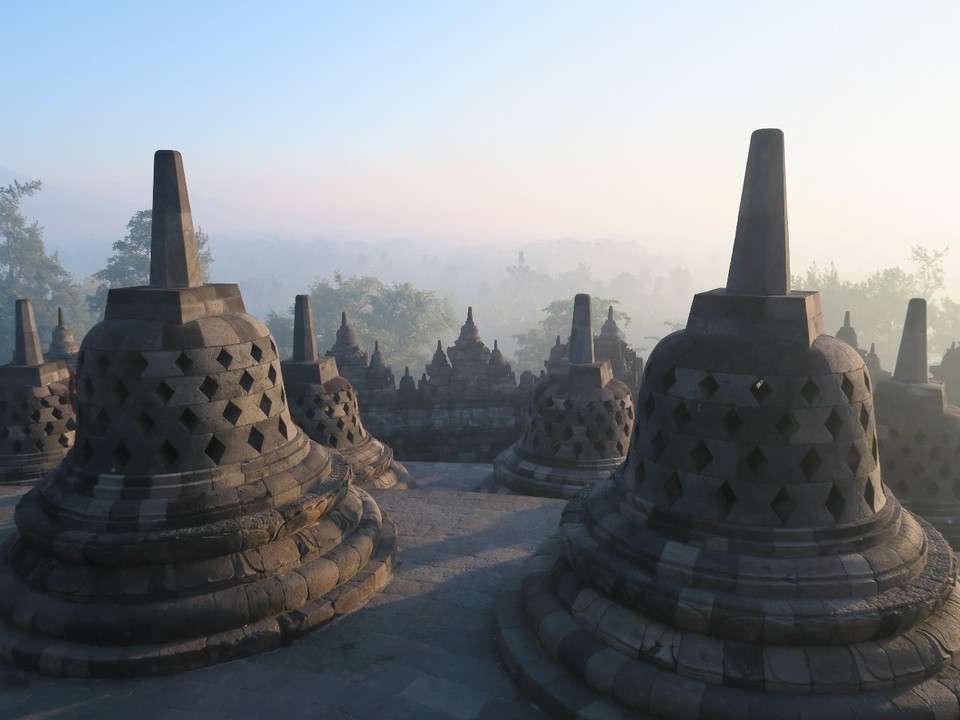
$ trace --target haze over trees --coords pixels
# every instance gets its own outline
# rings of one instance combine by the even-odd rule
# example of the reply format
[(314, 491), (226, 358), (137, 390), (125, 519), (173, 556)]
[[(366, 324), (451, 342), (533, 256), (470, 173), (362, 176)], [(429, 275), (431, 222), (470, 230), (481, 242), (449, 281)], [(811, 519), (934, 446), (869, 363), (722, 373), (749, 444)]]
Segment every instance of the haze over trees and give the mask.
[(20, 298), (28, 298), (32, 300), (42, 343), (50, 338), (50, 334), (57, 321), (57, 307), (66, 309), (69, 321), (76, 331), (82, 334), (88, 323), (88, 315), (81, 288), (61, 264), (57, 253), (47, 254), (44, 243), (42, 227), (36, 222), (29, 222), (21, 212), (21, 200), (35, 194), (41, 187), (41, 181), (15, 182), (0, 189), (0, 363), (8, 362), (12, 355), (14, 346), (14, 302)]

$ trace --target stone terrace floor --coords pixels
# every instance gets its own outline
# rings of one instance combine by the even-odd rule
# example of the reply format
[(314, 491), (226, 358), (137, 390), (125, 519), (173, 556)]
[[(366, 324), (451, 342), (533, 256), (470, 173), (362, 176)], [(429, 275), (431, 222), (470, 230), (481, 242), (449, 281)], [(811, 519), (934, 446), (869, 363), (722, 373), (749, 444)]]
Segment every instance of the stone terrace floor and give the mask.
[[(164, 677), (124, 681), (54, 679), (0, 664), (0, 720), (18, 718), (176, 720), (274, 718), (330, 720), (487, 720), (534, 719), (544, 717), (523, 696), (498, 659), (494, 611), (505, 579), (521, 570), (526, 560), (556, 529), (565, 501), (475, 492), (492, 474), (489, 464), (406, 463), (416, 483), (410, 490), (372, 490), (379, 504), (398, 523), (401, 560), (391, 584), (362, 609), (279, 650), (199, 670)], [(13, 530), (13, 508), (25, 488), (0, 486), (0, 542)]]

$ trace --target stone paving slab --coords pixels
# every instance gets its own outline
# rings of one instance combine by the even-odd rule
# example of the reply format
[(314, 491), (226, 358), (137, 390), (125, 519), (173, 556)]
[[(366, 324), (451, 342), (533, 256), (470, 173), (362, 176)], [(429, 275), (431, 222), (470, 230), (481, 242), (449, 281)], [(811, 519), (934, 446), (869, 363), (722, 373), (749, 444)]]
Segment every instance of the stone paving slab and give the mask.
[[(362, 609), (282, 649), (225, 664), (171, 676), (126, 681), (53, 679), (0, 664), (0, 719), (110, 720), (123, 718), (184, 720), (295, 717), (299, 720), (365, 720), (369, 718), (434, 720), (534, 720), (544, 716), (523, 697), (515, 682), (502, 666), (497, 651), (495, 610), (505, 579), (516, 574), (546, 538), (556, 531), (564, 500), (470, 492), (492, 469), (490, 465), (443, 463), (408, 463), (418, 490), (371, 490), (381, 508), (398, 523), (401, 559), (392, 583)], [(13, 507), (26, 487), (0, 487), (0, 542), (13, 530)]]

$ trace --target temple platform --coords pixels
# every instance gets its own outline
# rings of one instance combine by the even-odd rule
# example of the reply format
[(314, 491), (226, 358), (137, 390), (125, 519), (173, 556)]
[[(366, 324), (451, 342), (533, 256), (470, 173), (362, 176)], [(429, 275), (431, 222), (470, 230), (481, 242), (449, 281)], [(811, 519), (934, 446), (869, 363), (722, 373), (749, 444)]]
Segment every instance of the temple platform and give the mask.
[[(379, 505), (397, 522), (401, 547), (400, 562), (392, 582), (359, 610), (283, 648), (237, 661), (168, 676), (121, 681), (56, 679), (0, 664), (0, 720), (21, 719), (96, 720), (197, 720), (290, 717), (332, 720), (402, 719), (431, 720), (533, 720), (545, 716), (525, 698), (501, 662), (497, 648), (496, 611), (501, 590), (549, 536), (556, 532), (565, 500), (476, 492), (493, 473), (490, 464), (404, 462), (414, 479), (413, 489), (370, 490)], [(13, 531), (13, 509), (28, 486), (0, 486), (0, 543)]]

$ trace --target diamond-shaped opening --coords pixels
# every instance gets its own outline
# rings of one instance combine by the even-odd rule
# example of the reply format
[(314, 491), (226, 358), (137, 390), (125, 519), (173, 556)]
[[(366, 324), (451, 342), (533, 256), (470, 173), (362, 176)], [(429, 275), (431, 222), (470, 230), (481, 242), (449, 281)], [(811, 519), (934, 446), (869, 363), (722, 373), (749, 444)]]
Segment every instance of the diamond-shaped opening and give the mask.
[(573, 408), (574, 407), (572, 401), (569, 399), (565, 399), (563, 402), (562, 406), (565, 410), (569, 410)]
[(805, 454), (800, 463), (801, 468), (807, 480), (811, 479), (819, 469), (823, 462), (814, 448), (810, 448), (808, 452)]
[(223, 456), (226, 449), (222, 442), (218, 440), (216, 436), (213, 436), (204, 449), (204, 453), (216, 464), (219, 464)]
[(89, 377), (85, 379), (83, 387), (84, 393), (87, 398), (91, 397), (94, 393), (95, 387), (92, 381)]
[(708, 374), (698, 382), (698, 386), (705, 399), (710, 399), (718, 390), (720, 386), (719, 384), (712, 374)]
[(77, 420), (73, 417), (67, 418), (65, 426), (67, 430), (75, 430), (77, 426)]
[(733, 490), (726, 481), (715, 491), (714, 496), (720, 507), (720, 515), (721, 519), (725, 519), (732, 509), (737, 500), (737, 497)]
[(61, 434), (58, 439), (58, 443), (63, 447), (67, 448), (70, 447), (70, 439), (65, 434)]
[(785, 488), (781, 488), (770, 503), (771, 507), (780, 520), (783, 525), (786, 525), (791, 514), (796, 507), (796, 504)]
[(316, 419), (317, 412), (316, 412), (315, 408), (310, 408), (304, 412), (305, 416), (310, 420), (312, 420)]
[(184, 375), (188, 373), (193, 364), (192, 360), (185, 352), (181, 352), (174, 363)]
[[(334, 414), (336, 409), (331, 406), (326, 406), (324, 409), (324, 413), (328, 418), (332, 418)], [(262, 408), (262, 401), (261, 406)]]
[(854, 395), (855, 385), (850, 379), (848, 375), (844, 373), (843, 379), (840, 386), (842, 391), (846, 397), (848, 401), (852, 401), (853, 395)]
[(165, 404), (169, 403), (170, 399), (174, 396), (175, 390), (165, 381), (161, 381), (157, 388), (155, 389), (154, 394)]
[(244, 370), (239, 380), (239, 384), (245, 392), (249, 392), (251, 388), (254, 383), (254, 378), (248, 371)]
[(223, 417), (232, 425), (236, 426), (237, 422), (242, 414), (242, 410), (230, 400), (226, 405), (222, 413)]
[(104, 352), (100, 353), (97, 364), (101, 372), (106, 372), (110, 365), (110, 359), (108, 353)]
[(271, 363), (268, 373), (268, 378), (270, 383), (275, 384), (277, 377), (277, 371)]
[(264, 436), (261, 432), (254, 427), (250, 431), (248, 435), (247, 442), (250, 446), (258, 452), (262, 451)]
[[(49, 399), (49, 398), (44, 397), (46, 398), (41, 398), (39, 402), (40, 407), (47, 408), (51, 407), (51, 405)], [(2, 408), (0, 411), (1, 411), (6, 408)]]
[(114, 449), (111, 455), (112, 465), (112, 470), (120, 470), (125, 467), (132, 457), (131, 454), (123, 442), (121, 440)]
[(38, 438), (34, 443), (34, 448), (38, 451), (43, 451), (44, 449), (44, 443), (42, 438)]
[(95, 417), (94, 420), (101, 431), (104, 432), (110, 427), (112, 421), (108, 413), (102, 408)]
[(346, 438), (349, 443), (353, 444), (355, 441), (355, 437), (352, 431), (348, 431), (346, 434)]
[(661, 433), (657, 432), (650, 441), (654, 452), (654, 458), (657, 459), (663, 452), (666, 446), (666, 443)]
[(661, 387), (663, 393), (667, 393), (673, 386), (676, 382), (676, 374), (674, 368), (671, 368), (661, 376)]
[(745, 456), (745, 460), (755, 476), (763, 465), (767, 463), (767, 459), (765, 455), (759, 447), (755, 447)]
[(862, 427), (864, 431), (867, 431), (869, 426), (870, 415), (865, 404), (864, 404), (861, 409), (859, 416), (859, 420)]
[(778, 419), (775, 424), (775, 428), (785, 440), (789, 440), (792, 436), (800, 427), (791, 412), (788, 411)]
[(63, 411), (58, 407), (59, 408), (54, 408), (51, 413), (54, 418), (59, 420), (63, 419), (64, 415)]
[(839, 522), (844, 509), (845, 501), (844, 497), (835, 484), (831, 484), (831, 489), (825, 501), (825, 505), (835, 520)]
[(328, 438), (328, 443), (331, 447), (336, 448), (338, 445), (338, 439), (335, 435), (330, 435)]
[(137, 416), (136, 421), (142, 433), (146, 434), (153, 427), (155, 423), (151, 416), (147, 412), (143, 411)]
[(53, 434), (54, 430), (54, 426), (52, 422), (48, 422), (44, 427), (44, 431), (45, 435), (49, 436)]
[(874, 462), (879, 462), (878, 451), (878, 445), (876, 436), (874, 436), (872, 440), (871, 452)]
[(259, 363), (263, 356), (263, 351), (257, 343), (252, 343), (250, 352), (252, 357), (255, 362)]
[(271, 351), (275, 356), (278, 355), (278, 350), (276, 344), (271, 338), (270, 343)]
[(825, 427), (835, 441), (843, 426), (843, 421), (833, 408), (825, 422)]
[(876, 510), (876, 491), (874, 487), (872, 479), (868, 478), (865, 487), (863, 497), (870, 509), (874, 511)]
[(259, 406), (264, 415), (269, 416), (270, 411), (272, 406), (272, 402), (269, 397), (265, 394), (263, 394), (260, 401)]
[(122, 403), (130, 396), (130, 392), (126, 386), (122, 381), (117, 381), (113, 389), (113, 393), (118, 403)]
[(562, 433), (564, 439), (568, 439), (572, 438), (573, 434), (573, 428), (569, 425), (564, 425), (561, 430), (561, 435)]
[(582, 443), (576, 442), (573, 446), (573, 452), (575, 457), (579, 458), (582, 454), (584, 449)]
[[(691, 414), (685, 402), (681, 401), (674, 411), (673, 416), (679, 428), (683, 429), (691, 419)], [(616, 419), (618, 424), (622, 422), (622, 418), (619, 417), (620, 413), (617, 413), (618, 417)]]
[(165, 464), (167, 469), (171, 468), (179, 456), (178, 450), (167, 440), (160, 446), (159, 453)]
[(41, 417), (41, 413), (39, 409), (37, 409), (32, 412), (30, 417), (33, 422), (37, 422), (39, 421)]
[(336, 428), (341, 431), (342, 431), (345, 426), (344, 422), (342, 418), (338, 418), (338, 419), (335, 424)]
[(199, 388), (200, 392), (209, 400), (212, 399), (219, 388), (219, 384), (210, 376), (206, 376)]
[(808, 404), (811, 404), (818, 397), (821, 392), (819, 386), (815, 383), (813, 379), (808, 377), (808, 378), (800, 390), (801, 396), (805, 399)]
[(858, 473), (859, 469), (862, 460), (862, 456), (855, 444), (851, 444), (846, 454), (846, 463), (855, 477)]
[(615, 446), (619, 456), (623, 456), (624, 454), (624, 446), (622, 442), (618, 440)]
[(726, 413), (721, 420), (721, 423), (727, 432), (730, 439), (733, 439), (737, 432), (744, 424), (738, 413), (733, 409), (732, 409)]
[(769, 385), (763, 378), (758, 378), (750, 387), (749, 389), (756, 402), (760, 404), (766, 401), (773, 392), (772, 388)]
[(138, 376), (141, 375), (145, 371), (149, 364), (149, 360), (141, 353), (138, 353), (133, 361), (133, 366), (135, 371)]
[(234, 357), (225, 349), (221, 349), (216, 358), (217, 362), (225, 369), (228, 369)]
[(702, 440), (695, 445), (690, 452), (690, 455), (693, 462), (698, 471), (702, 471), (713, 459), (713, 456), (709, 449)]
[(196, 428), (199, 418), (189, 407), (182, 412), (179, 418), (179, 422), (192, 432)]
[(682, 496), (684, 492), (683, 487), (676, 472), (673, 472), (664, 483), (663, 487), (666, 497), (669, 506), (673, 506)]
[(278, 429), (280, 433), (285, 439), (289, 439), (288, 436), (288, 429), (287, 425), (281, 417), (278, 423)]
[(602, 456), (606, 453), (606, 445), (602, 442), (593, 442), (593, 448), (597, 455)]

